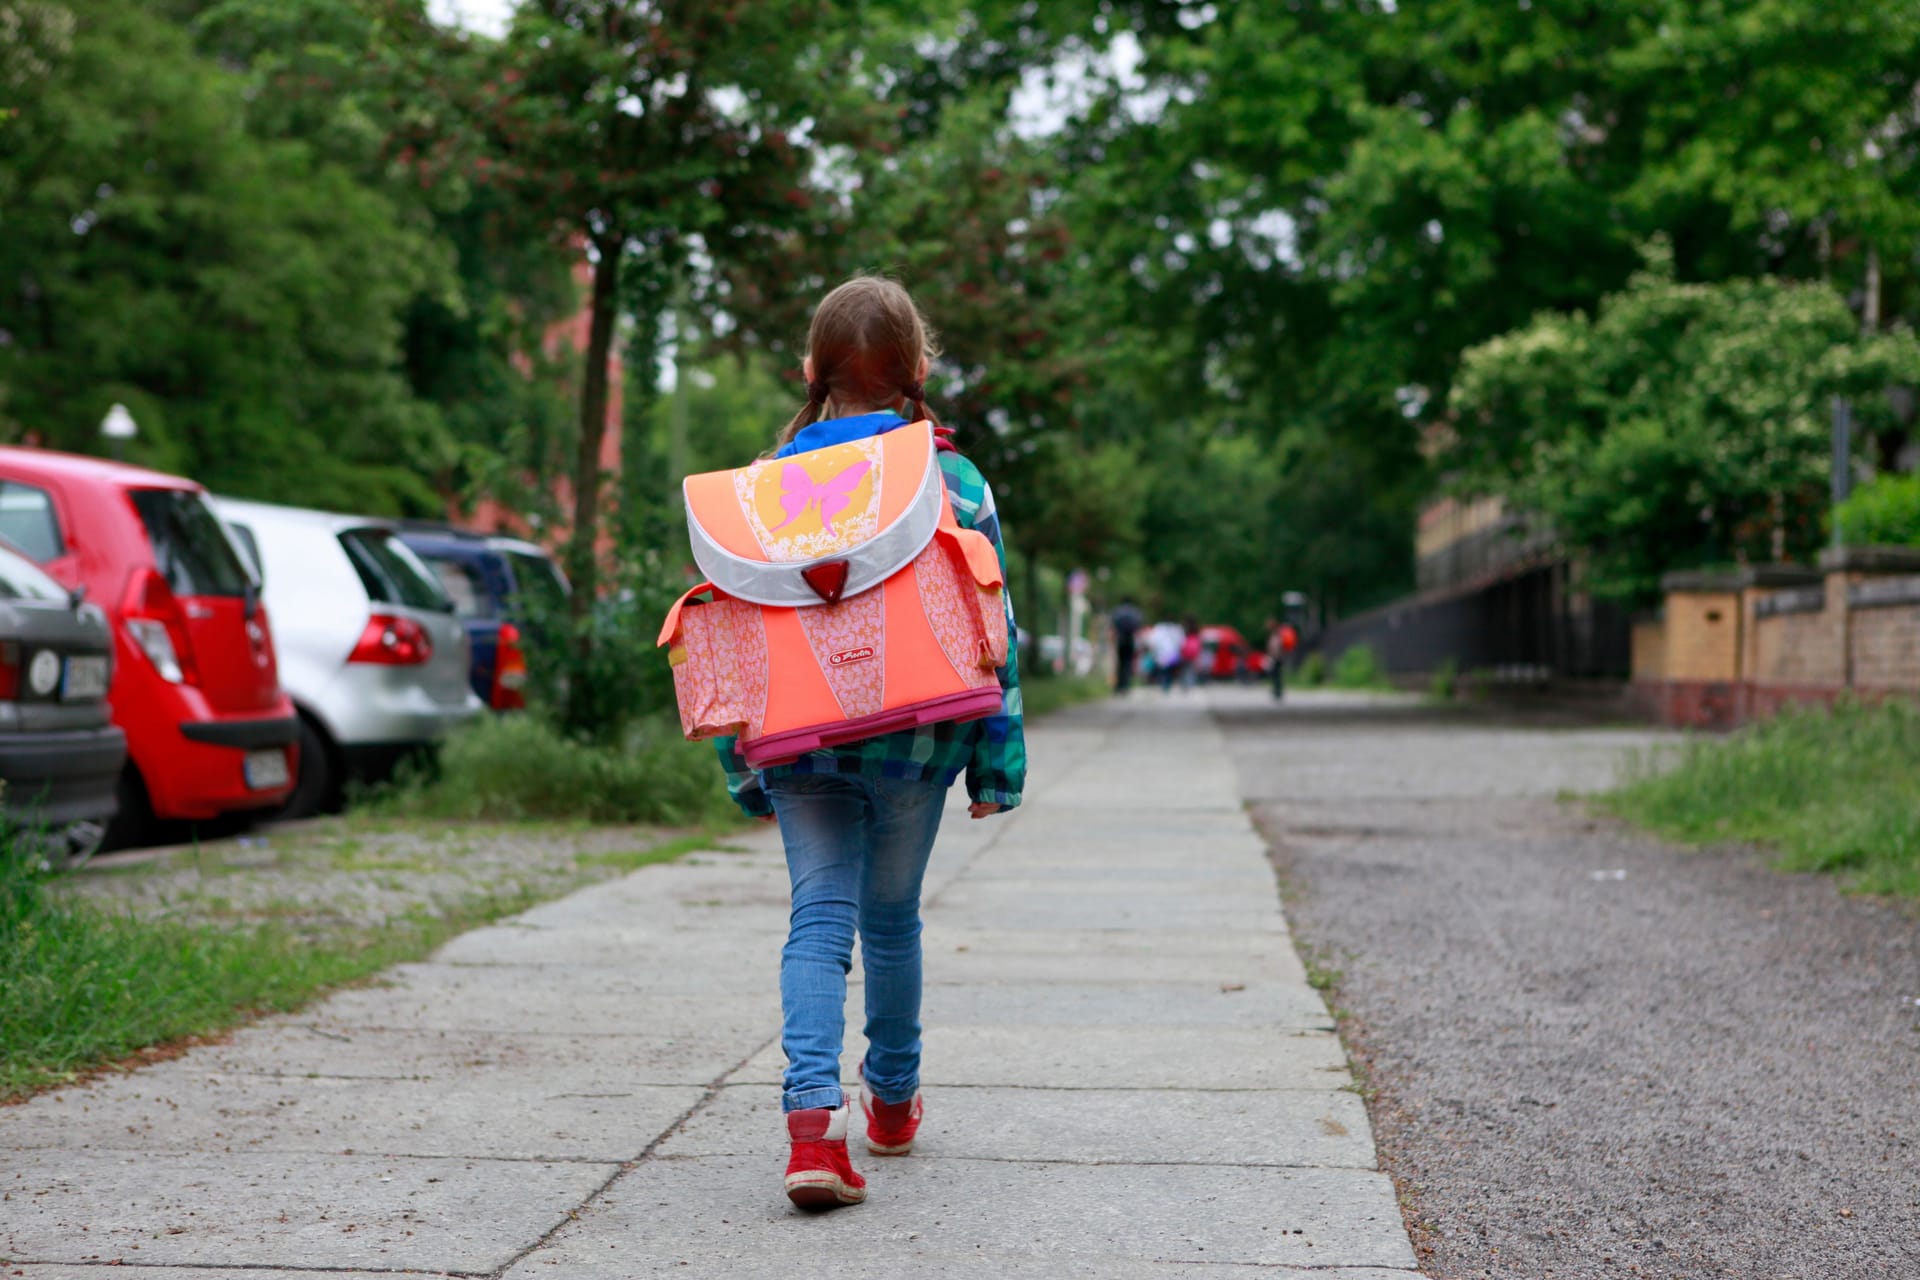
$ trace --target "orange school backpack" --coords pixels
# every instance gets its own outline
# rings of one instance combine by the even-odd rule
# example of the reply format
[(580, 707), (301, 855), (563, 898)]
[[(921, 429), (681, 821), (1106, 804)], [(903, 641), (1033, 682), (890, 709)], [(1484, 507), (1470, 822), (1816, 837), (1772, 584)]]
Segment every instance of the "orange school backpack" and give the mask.
[(998, 713), (1003, 701), (996, 671), (1007, 660), (1007, 627), (999, 556), (984, 534), (959, 528), (947, 498), (932, 425), (923, 420), (876, 436), (727, 470), (689, 476), (683, 486), (694, 557), (709, 579), (688, 591), (669, 611), (657, 642), (668, 649), (683, 729), (690, 740), (737, 733), (746, 762), (755, 769), (786, 762), (813, 750), (939, 721), (976, 719)]

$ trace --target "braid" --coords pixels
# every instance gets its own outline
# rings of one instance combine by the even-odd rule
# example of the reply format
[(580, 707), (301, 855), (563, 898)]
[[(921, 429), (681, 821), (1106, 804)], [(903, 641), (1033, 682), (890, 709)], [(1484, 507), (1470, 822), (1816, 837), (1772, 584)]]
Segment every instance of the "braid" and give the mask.
[(790, 443), (801, 430), (817, 420), (829, 397), (829, 387), (823, 380), (815, 379), (807, 385), (808, 401), (776, 437), (776, 449)]
[(938, 428), (941, 424), (926, 404), (924, 382), (916, 380), (903, 387), (903, 395), (915, 412), (913, 421), (926, 420)]

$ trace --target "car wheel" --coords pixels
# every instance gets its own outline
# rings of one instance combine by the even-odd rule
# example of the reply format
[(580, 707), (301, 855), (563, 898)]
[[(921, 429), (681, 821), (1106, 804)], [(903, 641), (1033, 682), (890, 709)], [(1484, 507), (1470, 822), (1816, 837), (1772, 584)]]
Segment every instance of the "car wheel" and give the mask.
[(342, 800), (341, 773), (331, 742), (312, 720), (303, 714), (299, 721), (299, 737), (300, 755), (295, 788), (282, 808), (272, 816), (277, 820), (289, 820), (337, 810)]
[(153, 842), (157, 837), (158, 825), (147, 790), (135, 764), (130, 759), (124, 764), (117, 786), (117, 813), (106, 825), (100, 847), (111, 849), (135, 847)]

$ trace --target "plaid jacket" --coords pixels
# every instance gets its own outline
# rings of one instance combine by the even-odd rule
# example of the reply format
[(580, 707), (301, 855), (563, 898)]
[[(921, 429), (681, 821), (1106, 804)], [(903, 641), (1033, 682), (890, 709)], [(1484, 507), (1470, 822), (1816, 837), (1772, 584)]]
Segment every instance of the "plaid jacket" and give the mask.
[[(963, 723), (943, 722), (816, 751), (789, 763), (756, 772), (748, 766), (733, 735), (714, 740), (727, 777), (728, 792), (747, 815), (758, 817), (773, 812), (762, 784), (763, 778), (795, 774), (838, 773), (917, 780), (937, 780), (948, 786), (964, 771), (971, 800), (1015, 807), (1020, 803), (1026, 766), (1011, 591), (1006, 591), (1009, 661), (998, 672), (1004, 698), (1000, 715)], [(942, 452), (937, 456), (957, 523), (987, 535), (999, 555), (1004, 579), (1007, 561), (992, 491), (978, 467), (959, 453)]]

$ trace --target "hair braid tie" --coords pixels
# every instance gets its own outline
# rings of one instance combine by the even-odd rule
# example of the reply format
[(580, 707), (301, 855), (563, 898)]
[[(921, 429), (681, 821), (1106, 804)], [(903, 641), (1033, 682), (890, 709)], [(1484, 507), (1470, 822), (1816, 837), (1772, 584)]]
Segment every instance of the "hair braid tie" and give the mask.
[(825, 380), (814, 380), (807, 383), (808, 400), (812, 404), (823, 404), (829, 399), (830, 389)]
[(906, 385), (902, 390), (905, 398), (917, 404), (924, 404), (925, 394), (923, 381), (914, 381)]

